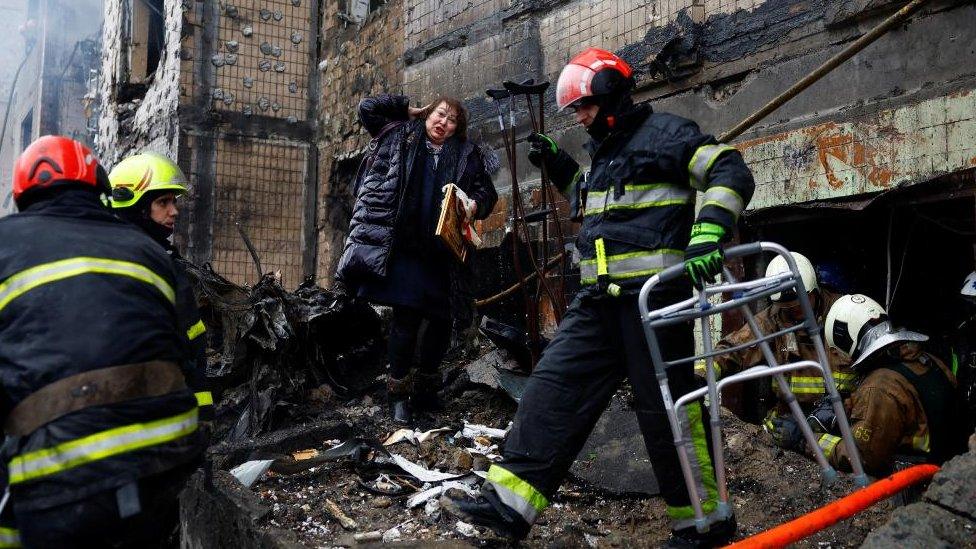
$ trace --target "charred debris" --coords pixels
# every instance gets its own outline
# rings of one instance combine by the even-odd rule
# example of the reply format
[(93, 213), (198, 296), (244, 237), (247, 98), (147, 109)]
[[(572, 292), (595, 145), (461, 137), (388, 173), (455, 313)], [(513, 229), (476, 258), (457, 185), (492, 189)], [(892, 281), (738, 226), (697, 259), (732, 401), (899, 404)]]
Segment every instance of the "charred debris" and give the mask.
[[(438, 498), (452, 489), (472, 493), (492, 462), (498, 458), (526, 378), (518, 357), (520, 344), (504, 326), (486, 320), (473, 344), (459, 346), (442, 367), (444, 410), (419, 417), (412, 429), (394, 425), (385, 406), (384, 313), (306, 281), (294, 291), (285, 290), (273, 273), (265, 275), (252, 287), (234, 285), (207, 266), (190, 268), (210, 335), (209, 379), (217, 386), (218, 408), (206, 466), (183, 494), (183, 539), (191, 546), (285, 547), (355, 545), (388, 542), (493, 545), (505, 543), (489, 531), (461, 522), (441, 508)], [(570, 477), (527, 542), (528, 546), (657, 546), (667, 534), (667, 516), (661, 503), (638, 431), (627, 434), (630, 400), (626, 387), (620, 391), (578, 458)], [(796, 454), (785, 453), (771, 444), (758, 426), (746, 424), (727, 414), (727, 442), (734, 472), (730, 482), (743, 532), (757, 532), (845, 494), (854, 486), (848, 479), (828, 488), (820, 487), (815, 464)], [(892, 508), (886, 504), (815, 536), (808, 545), (854, 546), (888, 517)]]

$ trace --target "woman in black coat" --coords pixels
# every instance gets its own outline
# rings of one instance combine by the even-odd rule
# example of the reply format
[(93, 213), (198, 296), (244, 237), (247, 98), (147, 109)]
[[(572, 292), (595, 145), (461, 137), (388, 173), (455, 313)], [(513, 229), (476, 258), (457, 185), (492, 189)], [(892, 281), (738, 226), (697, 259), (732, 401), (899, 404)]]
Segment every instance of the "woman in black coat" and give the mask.
[[(453, 182), (459, 189), (459, 213), (471, 221), (489, 216), (498, 198), (479, 148), (466, 139), (467, 113), (459, 101), (444, 96), (423, 108), (411, 108), (407, 97), (383, 95), (364, 99), (359, 106), (360, 121), (374, 139), (356, 186), (356, 199), (348, 237), (336, 276), (354, 294), (375, 303), (392, 306), (393, 314), (389, 340), (389, 362), (388, 389), (396, 422), (408, 423), (413, 419), (408, 399), (412, 396), (413, 409), (430, 409), (438, 407), (436, 392), (441, 382), (439, 366), (450, 344), (452, 315), (463, 315), (470, 305), (470, 296), (460, 299), (458, 288), (465, 286), (467, 270), (435, 235), (444, 187)], [(415, 356), (419, 356), (418, 373), (410, 376)]]

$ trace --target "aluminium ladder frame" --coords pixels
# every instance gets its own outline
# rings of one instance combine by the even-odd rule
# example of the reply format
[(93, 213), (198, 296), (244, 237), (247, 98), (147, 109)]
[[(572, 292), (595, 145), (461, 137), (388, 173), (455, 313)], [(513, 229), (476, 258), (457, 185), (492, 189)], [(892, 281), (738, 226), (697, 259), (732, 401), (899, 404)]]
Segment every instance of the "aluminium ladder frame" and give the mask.
[[(732, 517), (732, 511), (729, 501), (720, 418), (721, 391), (726, 385), (768, 376), (774, 378), (821, 470), (825, 484), (836, 480), (837, 474), (828, 461), (782, 373), (805, 368), (815, 368), (822, 375), (826, 392), (833, 407), (842, 439), (848, 450), (856, 484), (865, 487), (868, 483), (836, 385), (831, 373), (821, 332), (794, 259), (786, 248), (773, 242), (757, 242), (730, 248), (724, 252), (727, 259), (773, 252), (784, 258), (789, 268), (788, 272), (745, 282), (737, 282), (727, 268), (723, 268), (723, 281), (706, 287), (694, 296), (675, 304), (652, 311), (647, 308), (650, 294), (655, 286), (684, 276), (684, 264), (673, 266), (651, 277), (642, 287), (639, 299), (640, 314), (656, 375), (660, 388), (694, 515), (694, 524), (699, 532), (708, 532), (711, 522), (704, 512), (698, 487), (691, 469), (689, 453), (694, 452), (693, 442), (684, 436), (678, 413), (686, 405), (707, 396), (718, 499), (718, 505), (712, 517), (717, 521)], [(804, 320), (794, 326), (767, 334), (761, 332), (749, 305), (773, 294), (792, 290), (797, 293)], [(700, 321), (704, 352), (670, 361), (664, 361), (658, 342), (656, 329), (688, 321)], [(713, 350), (708, 317), (737, 309), (744, 315), (753, 333), (754, 340), (727, 349)], [(774, 338), (804, 330), (814, 342), (818, 361), (808, 360), (778, 365), (769, 343)], [(706, 386), (672, 399), (667, 374), (667, 368), (695, 362), (703, 358), (706, 364)], [(767, 364), (755, 366), (717, 381), (713, 367), (714, 357), (737, 351), (755, 345), (759, 346)], [(727, 300), (719, 304), (711, 304), (707, 298), (714, 295), (728, 295)]]

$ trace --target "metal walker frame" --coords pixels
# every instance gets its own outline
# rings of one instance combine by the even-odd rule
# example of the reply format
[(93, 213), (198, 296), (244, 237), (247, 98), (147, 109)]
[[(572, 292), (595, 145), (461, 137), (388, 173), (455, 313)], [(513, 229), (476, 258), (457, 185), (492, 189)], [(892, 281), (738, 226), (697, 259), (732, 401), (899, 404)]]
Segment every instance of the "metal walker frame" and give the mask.
[[(769, 242), (757, 242), (728, 248), (724, 253), (727, 259), (773, 252), (784, 258), (789, 268), (788, 272), (744, 282), (736, 281), (727, 268), (723, 268), (722, 282), (706, 286), (697, 295), (675, 304), (652, 311), (648, 309), (650, 293), (659, 284), (677, 279), (685, 274), (683, 265), (673, 266), (651, 277), (642, 287), (639, 299), (640, 314), (656, 375), (660, 388), (690, 500), (695, 514), (694, 522), (698, 532), (706, 532), (713, 521), (720, 521), (732, 516), (726, 477), (720, 418), (721, 391), (727, 385), (772, 375), (797, 422), (808, 445), (813, 450), (825, 483), (830, 484), (838, 475), (828, 462), (783, 373), (804, 368), (816, 368), (823, 378), (826, 391), (835, 413), (842, 440), (848, 450), (856, 484), (865, 487), (868, 483), (836, 385), (830, 370), (820, 328), (793, 257), (784, 246)], [(692, 473), (689, 456), (694, 451), (692, 439), (684, 437), (679, 412), (685, 405), (708, 396), (711, 433), (718, 498), (718, 505), (710, 520), (703, 511), (700, 494)], [(749, 305), (773, 294), (792, 290), (797, 293), (804, 320), (793, 326), (766, 335), (760, 330)], [(658, 342), (657, 329), (688, 321), (700, 321), (704, 352), (670, 361), (664, 361)], [(756, 339), (728, 349), (714, 350), (708, 317), (736, 309), (742, 312)], [(773, 338), (805, 330), (814, 343), (818, 359), (778, 365), (769, 343)], [(703, 360), (706, 364), (706, 386), (672, 399), (667, 376), (667, 368)], [(755, 366), (717, 381), (713, 367), (714, 357), (737, 351), (757, 344), (768, 364)], [(721, 304), (711, 304), (707, 298), (715, 295), (727, 296)]]

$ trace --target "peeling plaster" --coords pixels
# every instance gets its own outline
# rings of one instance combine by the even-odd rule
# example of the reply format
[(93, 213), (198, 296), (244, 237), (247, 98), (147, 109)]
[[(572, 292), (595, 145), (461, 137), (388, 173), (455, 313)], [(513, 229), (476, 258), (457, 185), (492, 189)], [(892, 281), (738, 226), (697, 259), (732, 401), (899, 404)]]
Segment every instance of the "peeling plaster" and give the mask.
[[(179, 105), (180, 85), (182, 11), (181, 2), (165, 2), (165, 49), (152, 82), (131, 118), (122, 120), (119, 111), (113, 108), (103, 108), (99, 120), (99, 131), (96, 137), (96, 148), (103, 163), (110, 167), (123, 157), (133, 152), (149, 150), (175, 157), (178, 147), (177, 109)], [(104, 2), (104, 18), (101, 80), (98, 87), (98, 92), (102, 105), (116, 105), (124, 59), (127, 49), (123, 45), (122, 23), (123, 19), (123, 2)]]
[(743, 142), (736, 144), (754, 173), (757, 188), (749, 209), (754, 210), (774, 206), (854, 195), (924, 182), (948, 173), (976, 167), (976, 91), (970, 90), (894, 109), (884, 110), (872, 115), (841, 123), (829, 122)]

